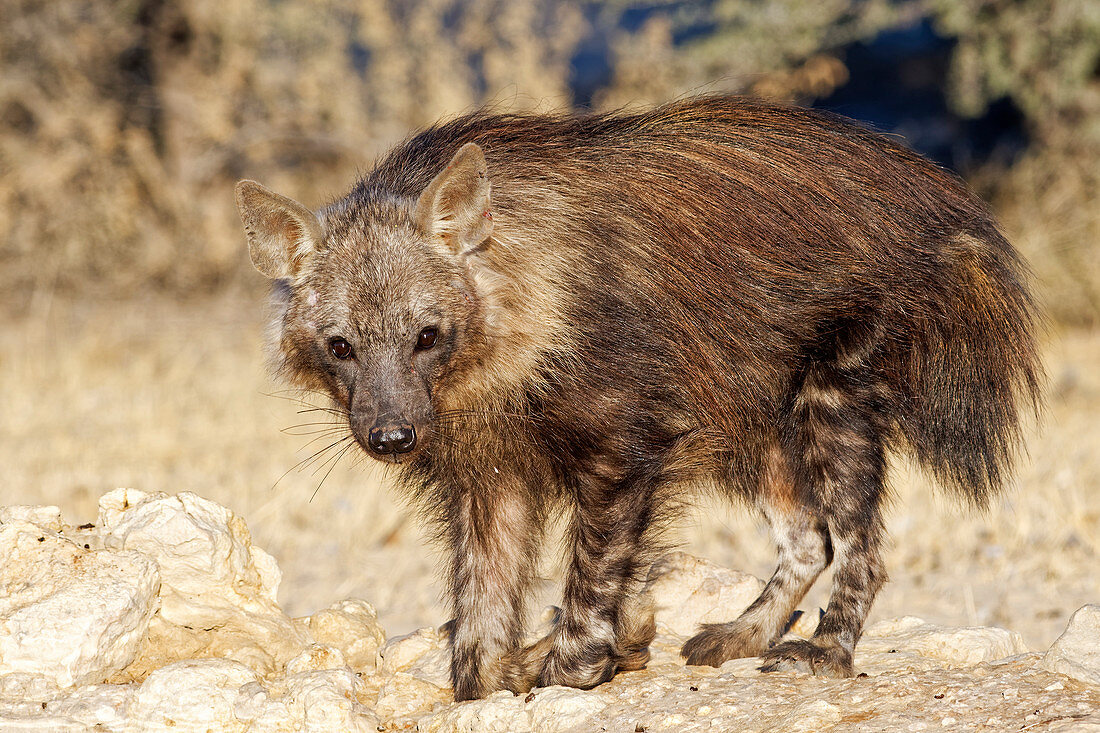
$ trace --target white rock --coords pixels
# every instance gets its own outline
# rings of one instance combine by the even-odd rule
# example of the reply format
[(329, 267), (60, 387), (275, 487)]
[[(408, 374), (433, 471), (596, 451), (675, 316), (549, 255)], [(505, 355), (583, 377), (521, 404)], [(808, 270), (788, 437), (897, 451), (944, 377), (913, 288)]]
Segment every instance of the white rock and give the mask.
[[(0, 730), (7, 732), (19, 731), (21, 733), (35, 732), (48, 733), (86, 733), (90, 728), (83, 723), (66, 717), (47, 714), (33, 717), (18, 716), (0, 710)], [(103, 730), (122, 730), (121, 728), (117, 729), (107, 728)]]
[(61, 512), (58, 506), (16, 505), (14, 506), (0, 507), (0, 524), (4, 524), (19, 521), (28, 522), (48, 531), (61, 532), (63, 528)]
[(314, 641), (340, 650), (348, 666), (358, 672), (372, 672), (375, 668), (379, 648), (386, 640), (384, 630), (378, 622), (375, 609), (368, 603), (357, 598), (338, 602), (326, 609), (314, 613), (306, 621)]
[(860, 666), (862, 659), (871, 654), (889, 653), (893, 650), (935, 660), (947, 668), (963, 668), (1024, 653), (1028, 650), (1021, 636), (1016, 632), (994, 627), (946, 627), (929, 623), (915, 617), (904, 617), (882, 621), (867, 629), (857, 648), (856, 666)]
[(565, 687), (556, 686), (535, 690), (526, 695), (514, 695), (508, 691), (497, 692), (482, 700), (470, 701), (448, 707), (420, 722), (419, 730), (439, 733), (485, 731), (508, 733), (521, 733), (525, 731), (536, 731), (540, 733), (556, 733), (577, 730), (599, 730), (600, 726), (592, 723), (592, 719), (608, 707), (611, 699), (598, 691), (583, 691)]
[(453, 702), (453, 694), (449, 688), (443, 688), (405, 673), (399, 672), (393, 675), (385, 677), (377, 698), (373, 711), (382, 719), (397, 723), (396, 727), (408, 727), (404, 724), (417, 717), (431, 711), (440, 704)]
[[(304, 619), (289, 620), (274, 601), (280, 576), (272, 558), (251, 545), (245, 524), (228, 510), (187, 493), (177, 497), (117, 490), (102, 499), (99, 526), (85, 531), (65, 526), (55, 508), (21, 507), (0, 510), (0, 724), (0, 730), (69, 731), (240, 731), (269, 733), (398, 730), (445, 731), (525, 731), (654, 730), (824, 730), (845, 724), (885, 730), (986, 727), (1013, 730), (1039, 724), (1064, 732), (1097, 730), (1097, 669), (1100, 605), (1081, 608), (1038, 668), (1017, 634), (1000, 629), (940, 627), (915, 618), (892, 619), (869, 628), (857, 650), (856, 666), (870, 670), (870, 679), (837, 681), (758, 672), (759, 659), (730, 660), (719, 669), (683, 666), (678, 647), (703, 622), (729, 621), (758, 595), (763, 582), (679, 553), (662, 558), (654, 568), (638, 608), (656, 607), (659, 630), (651, 665), (587, 692), (556, 686), (517, 696), (503, 691), (482, 700), (454, 704), (448, 677), (450, 656), (445, 635), (431, 627), (386, 642), (373, 608), (363, 601), (347, 600)], [(106, 606), (96, 593), (149, 584), (147, 595), (153, 599), (160, 565), (163, 611), (118, 621), (129, 632), (113, 632), (111, 622), (88, 628)], [(38, 654), (31, 666), (28, 639), (57, 639), (56, 630), (84, 632), (74, 654), (82, 666)], [(50, 634), (29, 635), (10, 623), (28, 609)], [(130, 682), (72, 687), (93, 664), (102, 666), (90, 681)], [(146, 633), (134, 662), (122, 670), (144, 625)], [(546, 633), (554, 615), (550, 608), (536, 633)], [(81, 601), (56, 601), (75, 588)], [(116, 640), (94, 650), (104, 633)], [(1046, 671), (1074, 675), (1084, 686)]]
[(583, 691), (570, 688), (556, 686), (535, 691), (534, 697), (527, 702), (525, 708), (532, 730), (550, 733), (577, 728), (597, 729), (597, 726), (585, 726), (585, 723), (605, 709), (610, 701), (598, 691)]
[(733, 621), (759, 594), (765, 584), (754, 576), (724, 568), (682, 552), (674, 552), (660, 558), (652, 565), (643, 591), (652, 600), (658, 625), (663, 626), (679, 636), (686, 637), (694, 635), (701, 623), (717, 623)]
[(289, 675), (313, 671), (342, 669), (347, 666), (343, 654), (336, 648), (319, 644), (312, 644), (300, 654), (289, 661), (285, 668), (285, 674)]
[(269, 674), (282, 668), (289, 660), (302, 652), (310, 641), (301, 624), (292, 623), (275, 602), (280, 576), (273, 558), (253, 545), (244, 521), (224, 507), (187, 492), (173, 497), (119, 488), (101, 498), (98, 524), (105, 547), (138, 551), (157, 562), (161, 578), (161, 609), (151, 624), (138, 660), (128, 672), (134, 679), (175, 660), (202, 657), (219, 657), (239, 661), (260, 673)]
[(1100, 605), (1086, 605), (1075, 612), (1070, 619), (1065, 631), (1054, 643), (1039, 663), (1041, 668), (1071, 677), (1087, 684), (1100, 686)]
[(13, 519), (0, 526), (0, 615), (0, 675), (23, 673), (48, 678), (61, 688), (103, 681), (132, 662), (157, 607), (158, 573), (154, 563), (134, 552), (88, 550), (47, 529), (24, 520)]
[(242, 688), (236, 709), (237, 717), (248, 719), (248, 731), (280, 732), (335, 733), (358, 731), (377, 731), (380, 720), (357, 700), (362, 694), (362, 684), (355, 673), (345, 670), (323, 670), (289, 675), (266, 690), (259, 686), (249, 685)]
[(316, 671), (287, 676), (287, 705), (294, 713), (299, 724), (290, 730), (340, 733), (344, 731), (376, 731), (379, 720), (366, 708), (357, 701), (357, 691), (361, 684), (355, 673), (347, 669)]
[(448, 707), (420, 722), (419, 730), (425, 733), (530, 733), (533, 729), (525, 709), (525, 696), (514, 696), (511, 692), (503, 691), (492, 694), (485, 699), (465, 702)]
[(15, 702), (31, 699), (40, 701), (54, 698), (59, 692), (59, 688), (53, 679), (26, 673), (12, 673), (0, 675), (0, 702)]
[(823, 609), (817, 609), (812, 611), (799, 614), (789, 628), (789, 632), (807, 639), (812, 637), (823, 614)]
[(99, 730), (122, 730), (126, 724), (128, 710), (136, 691), (135, 687), (127, 685), (89, 685), (72, 690), (62, 697), (50, 701), (45, 709), (48, 714), (75, 721), (86, 729)]
[(778, 722), (774, 729), (793, 733), (821, 731), (832, 727), (841, 720), (842, 713), (839, 707), (824, 700), (819, 699), (798, 704), (794, 709)]
[(420, 629), (410, 634), (392, 638), (378, 651), (380, 671), (385, 674), (404, 672), (440, 687), (450, 687), (449, 677), (450, 655), (446, 637), (435, 628), (429, 627)]
[(130, 706), (128, 713), (130, 727), (137, 730), (220, 731), (227, 733), (246, 730), (248, 724), (235, 716), (235, 706), (242, 687), (260, 680), (254, 671), (236, 662), (218, 659), (205, 659), (175, 662), (155, 671), (141, 684)]
[(1100, 714), (1096, 714), (1084, 718), (1068, 719), (1052, 722), (1049, 726), (1045, 726), (1045, 733), (1100, 733)]
[(862, 639), (888, 637), (895, 634), (908, 632), (923, 627), (927, 627), (928, 623), (923, 619), (912, 616), (904, 616), (884, 620), (865, 628)]

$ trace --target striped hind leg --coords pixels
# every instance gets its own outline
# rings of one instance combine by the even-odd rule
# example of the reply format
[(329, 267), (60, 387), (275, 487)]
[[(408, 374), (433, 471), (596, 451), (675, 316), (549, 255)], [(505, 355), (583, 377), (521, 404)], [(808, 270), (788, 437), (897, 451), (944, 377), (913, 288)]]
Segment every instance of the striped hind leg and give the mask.
[(769, 524), (778, 552), (778, 566), (758, 598), (733, 621), (728, 623), (705, 624), (699, 633), (686, 642), (681, 651), (688, 664), (718, 666), (728, 659), (760, 656), (783, 634), (793, 611), (830, 560), (829, 538), (824, 525), (813, 510), (801, 500), (787, 461), (779, 450), (772, 450), (758, 502)]
[(763, 671), (798, 669), (825, 676), (844, 677), (853, 675), (853, 654), (874, 597), (886, 578), (881, 552), (884, 535), (882, 504), (884, 498), (886, 421), (879, 397), (883, 394), (869, 370), (816, 362), (807, 370), (791, 411), (790, 447), (798, 481), (810, 489), (821, 520), (826, 525), (834, 553), (833, 586), (829, 604), (811, 640), (784, 641), (764, 652)]

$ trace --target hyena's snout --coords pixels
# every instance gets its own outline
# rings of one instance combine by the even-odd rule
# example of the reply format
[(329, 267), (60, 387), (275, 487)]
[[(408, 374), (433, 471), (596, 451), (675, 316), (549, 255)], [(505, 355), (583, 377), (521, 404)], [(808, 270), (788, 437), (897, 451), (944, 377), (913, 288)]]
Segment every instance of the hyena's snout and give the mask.
[(377, 458), (395, 457), (400, 454), (407, 454), (415, 450), (424, 440), (423, 431), (418, 431), (411, 417), (395, 411), (383, 410), (377, 412), (373, 409), (357, 410), (353, 408), (349, 420), (349, 426), (355, 438), (365, 451)]
[(430, 432), (428, 395), (422, 386), (407, 378), (403, 380), (394, 376), (398, 369), (379, 357), (383, 367), (356, 384), (349, 407), (349, 420), (351, 431), (364, 451), (375, 458), (397, 460), (397, 457), (424, 448)]
[(415, 448), (417, 441), (416, 429), (412, 424), (404, 423), (396, 423), (388, 420), (383, 423), (377, 423), (368, 431), (367, 442), (370, 449), (377, 454), (383, 455), (408, 453)]

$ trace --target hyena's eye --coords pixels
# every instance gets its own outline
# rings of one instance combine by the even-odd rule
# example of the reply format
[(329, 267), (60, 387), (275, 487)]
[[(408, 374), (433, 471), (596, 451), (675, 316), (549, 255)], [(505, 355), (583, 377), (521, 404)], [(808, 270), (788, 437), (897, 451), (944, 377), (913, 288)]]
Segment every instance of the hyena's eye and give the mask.
[(343, 360), (350, 358), (353, 354), (352, 346), (344, 339), (340, 338), (335, 338), (329, 341), (330, 352), (337, 358)]
[(416, 349), (420, 350), (424, 350), (432, 348), (435, 345), (437, 337), (437, 328), (433, 327), (423, 328), (419, 335), (416, 344)]

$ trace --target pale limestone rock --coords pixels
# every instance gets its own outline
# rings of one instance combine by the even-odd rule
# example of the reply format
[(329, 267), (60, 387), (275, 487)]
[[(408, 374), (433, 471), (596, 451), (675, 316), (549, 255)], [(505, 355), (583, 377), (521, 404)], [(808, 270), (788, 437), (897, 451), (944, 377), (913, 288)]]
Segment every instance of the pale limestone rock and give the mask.
[(444, 647), (430, 651), (419, 658), (405, 670), (407, 674), (441, 688), (451, 688), (450, 671), (451, 653), (449, 648)]
[(287, 694), (287, 705), (301, 722), (291, 730), (339, 733), (343, 731), (376, 731), (380, 721), (372, 712), (358, 701), (361, 694), (362, 683), (355, 673), (346, 668), (309, 672), (288, 676), (286, 680)]
[(820, 699), (800, 703), (789, 713), (781, 719), (776, 727), (777, 730), (789, 731), (791, 733), (811, 733), (815, 731), (825, 730), (839, 722), (842, 716), (840, 707)]
[(0, 674), (0, 704), (29, 700), (37, 700), (41, 701), (51, 699), (59, 694), (59, 688), (53, 679), (26, 673)]
[(410, 634), (393, 638), (380, 648), (378, 654), (380, 660), (379, 669), (384, 674), (403, 672), (439, 687), (449, 687), (450, 654), (446, 636), (433, 627), (420, 629)]
[(561, 609), (553, 605), (548, 605), (541, 610), (528, 631), (525, 643), (531, 644), (536, 642), (552, 632), (561, 614)]
[(305, 648), (309, 640), (301, 627), (284, 614), (275, 601), (281, 575), (272, 557), (253, 545), (244, 521), (224, 507), (187, 492), (173, 497), (120, 488), (101, 497), (98, 526), (105, 547), (138, 551), (157, 562), (161, 578), (161, 610), (152, 621), (137, 660), (118, 681), (139, 680), (151, 671), (176, 660), (213, 656), (235, 660), (264, 675), (277, 671)]
[(446, 708), (420, 722), (418, 729), (424, 733), (531, 733), (533, 729), (525, 712), (525, 697), (513, 695), (511, 692), (503, 691), (492, 694), (484, 699), (464, 702)]
[(138, 689), (128, 711), (129, 724), (136, 729), (190, 731), (208, 730), (228, 733), (245, 731), (248, 724), (235, 716), (235, 706), (242, 686), (260, 681), (257, 674), (241, 663), (222, 659), (204, 659), (174, 662), (151, 673)]
[(286, 666), (284, 671), (286, 675), (290, 675), (314, 671), (343, 669), (347, 666), (343, 655), (337, 648), (319, 644), (312, 644), (300, 654), (289, 661)]
[[(686, 660), (679, 654), (686, 637), (674, 635), (670, 633), (659, 633), (649, 646), (650, 658), (647, 668), (652, 669), (665, 666), (683, 666)], [(758, 659), (755, 664), (759, 666)]]
[(368, 603), (357, 598), (338, 602), (329, 607), (315, 613), (307, 619), (308, 629), (315, 642), (340, 650), (348, 666), (358, 672), (371, 672), (375, 669), (378, 650), (386, 640), (385, 633), (378, 621), (375, 609)]
[(47, 702), (46, 713), (60, 719), (71, 720), (83, 730), (123, 730), (127, 720), (127, 712), (136, 692), (133, 686), (105, 685), (90, 685), (68, 691), (66, 695)]
[(394, 637), (389, 640), (378, 650), (379, 668), (382, 673), (390, 674), (407, 669), (418, 659), (425, 654), (438, 649), (444, 648), (446, 643), (445, 638), (433, 627), (425, 627), (408, 634)]
[(157, 605), (158, 575), (156, 565), (136, 552), (88, 550), (53, 531), (53, 511), (49, 512), (18, 512), (45, 522), (46, 528), (14, 517), (0, 525), (0, 616), (0, 675), (22, 673), (47, 678), (61, 688), (101, 681), (132, 663)]
[(695, 634), (702, 623), (718, 623), (731, 621), (755, 599), (763, 588), (763, 582), (753, 576), (724, 568), (682, 552), (674, 552), (662, 557), (655, 562), (650, 570), (643, 593), (652, 601), (657, 623), (678, 636), (689, 637)]
[(1064, 719), (1053, 722), (1044, 728), (1044, 733), (1100, 733), (1100, 713), (1079, 718)]
[(248, 721), (248, 732), (296, 732), (315, 733), (372, 732), (377, 730), (380, 720), (358, 700), (366, 693), (363, 684), (355, 673), (347, 669), (330, 669), (292, 674), (271, 684), (270, 690), (260, 685), (247, 685), (241, 688), (235, 712), (238, 718)]
[(450, 688), (443, 688), (403, 672), (384, 676), (373, 711), (379, 718), (397, 723), (397, 727), (406, 727), (406, 723), (434, 709), (437, 705), (453, 703), (453, 694)]
[(880, 622), (867, 629), (857, 647), (857, 667), (870, 654), (888, 654), (903, 653), (938, 661), (938, 665), (947, 668), (968, 667), (984, 662), (991, 662), (1027, 652), (1027, 647), (1018, 633), (995, 627), (947, 627), (928, 623), (913, 616)]
[(818, 624), (823, 613), (821, 608), (811, 612), (799, 614), (790, 627), (789, 632), (804, 638), (810, 638), (816, 630)]
[[(683, 666), (678, 647), (700, 622), (729, 621), (760, 592), (761, 581), (678, 553), (657, 562), (643, 600), (656, 606), (659, 625), (648, 669), (621, 675), (589, 692), (554, 686), (518, 696), (503, 691), (483, 700), (454, 704), (449, 684), (449, 653), (445, 635), (432, 627), (386, 642), (372, 607), (361, 601), (344, 601), (304, 619), (288, 620), (274, 602), (279, 572), (269, 557), (251, 545), (242, 521), (223, 508), (190, 495), (171, 497), (127, 491), (104, 496), (99, 527), (92, 531), (66, 529), (55, 511), (24, 508), (7, 511), (0, 532), (32, 532), (34, 542), (70, 560), (84, 542), (107, 549), (77, 555), (112, 557), (133, 550), (147, 553), (165, 568), (164, 595), (174, 627), (229, 618), (233, 632), (164, 633), (151, 622), (144, 650), (155, 639), (159, 652), (142, 657), (145, 664), (160, 666), (141, 683), (140, 664), (115, 677), (133, 683), (62, 688), (55, 678), (27, 672), (0, 675), (0, 730), (72, 731), (101, 730), (242, 731), (272, 733), (419, 729), (423, 731), (553, 731), (579, 733), (594, 730), (692, 731), (1014, 729), (1096, 732), (1100, 719), (1100, 688), (1076, 683), (1041, 667), (1013, 633), (999, 629), (939, 627), (914, 618), (893, 619), (870, 628), (857, 649), (857, 667), (871, 676), (834, 681), (800, 674), (761, 674), (758, 659), (731, 660), (719, 668)], [(1089, 670), (1095, 645), (1098, 606), (1077, 613), (1042, 665), (1051, 668), (1063, 658)], [(37, 567), (23, 566), (13, 574), (0, 567), (14, 594), (38, 589)], [(533, 633), (543, 634), (551, 627), (554, 609), (547, 609)], [(214, 652), (228, 658), (171, 661)], [(76, 619), (88, 611), (81, 607), (58, 609)], [(816, 617), (794, 631), (811, 633)]]
[(1086, 605), (1075, 612), (1070, 619), (1065, 631), (1054, 643), (1039, 663), (1043, 669), (1068, 676), (1090, 685), (1100, 686), (1100, 605)]
[(154, 673), (141, 685), (103, 685), (78, 688), (48, 702), (43, 709), (40, 702), (27, 702), (19, 710), (0, 704), (0, 729), (82, 731), (93, 729), (119, 731), (171, 730), (186, 733), (193, 731), (248, 731), (252, 733), (335, 733), (376, 731), (380, 721), (359, 699), (367, 697), (364, 683), (350, 670), (321, 670), (288, 675), (269, 682), (262, 681), (250, 670), (234, 662), (208, 659), (174, 663)]
[[(86, 733), (90, 728), (84, 724), (66, 717), (47, 714), (32, 717), (13, 715), (0, 710), (0, 730), (6, 731), (18, 731), (22, 733)], [(123, 730), (107, 728), (104, 730)]]
[(437, 732), (498, 731), (505, 733), (532, 731), (540, 733), (562, 733), (569, 731), (600, 730), (600, 725), (592, 721), (610, 704), (610, 699), (597, 690), (585, 691), (555, 686), (536, 690), (526, 695), (515, 695), (506, 691), (493, 694), (483, 700), (470, 701), (449, 707), (420, 722), (420, 730)]
[(20, 521), (28, 522), (48, 531), (59, 533), (63, 531), (63, 523), (59, 506), (14, 505), (16, 506), (0, 507), (0, 524), (5, 524)]
[(609, 705), (609, 699), (597, 690), (589, 691), (582, 691), (570, 688), (556, 686), (536, 691), (533, 697), (525, 698), (525, 713), (532, 730), (553, 733), (578, 728), (596, 729), (599, 727), (587, 724)]

